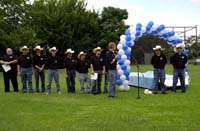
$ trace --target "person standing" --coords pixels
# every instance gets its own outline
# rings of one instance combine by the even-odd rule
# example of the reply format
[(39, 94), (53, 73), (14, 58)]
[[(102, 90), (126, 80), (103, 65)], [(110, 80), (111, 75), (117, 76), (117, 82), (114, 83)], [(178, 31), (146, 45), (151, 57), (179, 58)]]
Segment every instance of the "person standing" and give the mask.
[(170, 62), (173, 66), (174, 70), (173, 71), (173, 83), (172, 92), (175, 93), (176, 93), (176, 88), (178, 80), (179, 77), (181, 85), (182, 91), (182, 93), (185, 93), (186, 92), (185, 81), (185, 73), (184, 69), (185, 65), (187, 62), (187, 56), (183, 54), (182, 53), (183, 48), (181, 44), (177, 44), (179, 45), (176, 45), (176, 53), (173, 54), (170, 60)]
[(36, 53), (33, 58), (33, 64), (34, 68), (35, 80), (36, 84), (35, 82), (36, 87), (36, 91), (37, 93), (41, 92), (39, 90), (39, 76), (41, 79), (41, 86), (42, 92), (45, 92), (45, 73), (44, 69), (45, 65), (45, 60), (43, 56), (42, 54), (41, 56), (41, 51), (43, 50), (40, 46), (36, 46), (34, 49), (35, 53)]
[(75, 82), (76, 70), (76, 66), (77, 62), (73, 57), (72, 59), (72, 55), (74, 52), (73, 50), (69, 48), (70, 49), (67, 49), (65, 53), (66, 55), (66, 57), (64, 61), (65, 65), (65, 70), (66, 80), (68, 91), (68, 93), (75, 93)]
[(53, 47), (49, 49), (49, 51), (51, 54), (51, 56), (47, 58), (47, 65), (46, 63), (48, 70), (48, 78), (47, 91), (46, 93), (47, 95), (51, 93), (51, 86), (53, 78), (54, 78), (54, 79), (56, 83), (56, 89), (58, 94), (61, 94), (61, 91), (59, 81), (59, 75), (58, 71), (59, 65), (58, 67), (59, 63), (59, 59), (57, 55), (56, 56), (57, 51), (56, 47)]
[(153, 64), (154, 70), (154, 81), (155, 85), (153, 93), (156, 94), (158, 93), (158, 88), (160, 82), (160, 84), (162, 94), (166, 94), (166, 88), (164, 83), (165, 81), (165, 65), (167, 64), (167, 60), (165, 55), (161, 52), (162, 49), (160, 45), (158, 45), (154, 48), (153, 49), (155, 52), (156, 53), (152, 56), (151, 61), (152, 66)]
[(95, 55), (91, 57), (91, 71), (93, 75), (96, 73), (97, 73), (97, 80), (92, 80), (92, 93), (93, 95), (100, 94), (101, 92), (101, 87), (102, 75), (106, 74), (105, 73), (105, 62), (102, 56), (101, 57), (101, 53), (102, 49), (99, 47), (96, 48), (95, 49), (94, 47), (93, 52)]
[(116, 58), (117, 60), (116, 44), (114, 42), (110, 42), (108, 46), (109, 47), (109, 51), (106, 55), (106, 65), (108, 70), (108, 74), (106, 75), (108, 75), (109, 87), (109, 96), (107, 97), (111, 98), (114, 98), (115, 96), (116, 81), (117, 73), (116, 68), (117, 62)]
[[(85, 58), (86, 54), (87, 53), (81, 52), (78, 54), (77, 68), (76, 68), (79, 74), (80, 88), (80, 90), (82, 94), (86, 93), (89, 94), (90, 92), (90, 79), (88, 73), (89, 64), (86, 60)], [(84, 82), (86, 82), (86, 91), (84, 88)]]
[(32, 75), (33, 71), (32, 60), (31, 56), (28, 54), (29, 50), (30, 49), (26, 46), (22, 46), (24, 47), (20, 48), (20, 52), (22, 52), (22, 56), (21, 54), (20, 57), (18, 59), (18, 75), (21, 75), (22, 87), (23, 85), (22, 90), (22, 92), (25, 93), (27, 92), (27, 81), (28, 83), (29, 93), (33, 93), (32, 82)]
[(2, 64), (2, 66), (7, 65), (10, 67), (10, 70), (6, 71), (5, 69), (3, 72), (4, 84), (5, 88), (5, 92), (10, 92), (10, 80), (11, 80), (14, 91), (14, 92), (18, 92), (19, 91), (18, 89), (17, 74), (17, 57), (13, 55), (13, 52), (11, 48), (7, 48), (6, 51), (6, 55), (3, 55), (0, 60), (0, 64)]

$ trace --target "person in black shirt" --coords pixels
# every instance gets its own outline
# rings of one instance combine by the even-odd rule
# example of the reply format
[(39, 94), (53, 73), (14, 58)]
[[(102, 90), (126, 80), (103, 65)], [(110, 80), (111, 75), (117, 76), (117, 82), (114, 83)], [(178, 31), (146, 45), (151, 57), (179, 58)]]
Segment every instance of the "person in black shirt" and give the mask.
[(53, 76), (56, 83), (56, 89), (58, 94), (61, 94), (60, 86), (59, 81), (59, 75), (58, 71), (59, 59), (56, 54), (57, 52), (57, 51), (56, 47), (53, 47), (49, 49), (49, 52), (52, 54), (50, 55), (52, 56), (48, 57), (46, 65), (47, 65), (48, 71), (48, 79), (47, 90), (46, 94), (49, 95), (47, 94), (51, 93), (51, 85), (53, 78)]
[(41, 50), (43, 50), (40, 46), (36, 46), (34, 49), (34, 50), (36, 53), (33, 58), (33, 63), (34, 69), (35, 79), (36, 85), (35, 83), (36, 87), (36, 92), (40, 93), (38, 92), (40, 92), (39, 89), (39, 75), (41, 79), (41, 84), (42, 92), (45, 92), (45, 74), (44, 70), (45, 64), (45, 60), (43, 56), (41, 54)]
[(108, 67), (106, 67), (108, 70), (108, 78), (110, 87), (109, 92), (109, 96), (110, 98), (114, 98), (115, 96), (116, 80), (117, 75), (116, 68), (117, 62), (116, 58), (117, 60), (116, 44), (114, 42), (110, 42), (109, 45), (109, 51), (106, 55), (106, 66)]
[[(90, 93), (90, 79), (88, 73), (89, 64), (85, 59), (86, 53), (82, 52), (81, 51), (78, 55), (77, 68), (76, 68), (79, 74), (80, 88), (82, 94), (85, 93)], [(86, 82), (86, 91), (84, 88), (84, 82)]]
[(162, 53), (161, 52), (162, 49), (160, 45), (158, 45), (154, 48), (153, 49), (155, 52), (156, 53), (152, 56), (151, 63), (153, 65), (154, 69), (154, 79), (155, 85), (153, 93), (156, 94), (158, 93), (158, 84), (160, 83), (162, 94), (166, 94), (166, 88), (164, 84), (165, 80), (165, 65), (167, 64), (167, 60), (165, 55)]
[(3, 73), (4, 81), (5, 88), (5, 92), (10, 92), (10, 88), (9, 84), (10, 80), (11, 80), (14, 90), (14, 92), (18, 92), (18, 88), (17, 75), (17, 59), (13, 54), (13, 52), (11, 48), (7, 48), (6, 51), (6, 55), (3, 55), (0, 60), (0, 63), (3, 65), (8, 65), (12, 68), (10, 70), (6, 71), (4, 69)]
[(31, 56), (28, 54), (29, 50), (30, 49), (26, 46), (22, 46), (24, 47), (20, 48), (20, 52), (22, 52), (22, 54), (18, 59), (18, 74), (21, 75), (22, 84), (23, 88), (22, 86), (22, 92), (25, 93), (27, 92), (27, 83), (28, 81), (29, 92), (32, 93), (33, 93), (32, 82), (32, 72), (33, 74), (32, 60)]
[(77, 62), (73, 57), (72, 59), (72, 54), (75, 52), (71, 49), (67, 49), (65, 53), (67, 57), (66, 57), (64, 61), (65, 65), (66, 83), (67, 82), (68, 93), (75, 93), (75, 82), (76, 70), (76, 66)]
[(173, 83), (172, 92), (175, 93), (176, 93), (176, 87), (178, 80), (179, 77), (180, 79), (180, 81), (183, 94), (184, 93), (186, 92), (185, 81), (185, 73), (184, 69), (185, 65), (187, 62), (187, 56), (183, 54), (182, 53), (182, 49), (183, 49), (182, 45), (178, 44), (176, 47), (176, 50), (177, 52), (173, 54), (172, 58), (171, 56), (170, 62), (173, 66), (174, 67), (173, 76)]
[(102, 93), (101, 92), (101, 87), (102, 75), (106, 74), (105, 73), (105, 62), (102, 56), (101, 57), (101, 53), (102, 49), (100, 47), (96, 47), (98, 48), (93, 49), (93, 53), (95, 53), (95, 55), (91, 57), (91, 72), (94, 76), (94, 73), (97, 73), (97, 80), (92, 80), (92, 93), (93, 95), (98, 94)]

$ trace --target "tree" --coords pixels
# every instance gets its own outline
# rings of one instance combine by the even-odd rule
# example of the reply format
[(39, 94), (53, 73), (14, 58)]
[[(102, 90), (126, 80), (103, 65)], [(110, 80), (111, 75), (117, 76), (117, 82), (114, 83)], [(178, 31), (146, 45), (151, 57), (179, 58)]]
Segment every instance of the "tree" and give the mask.
[(128, 13), (126, 9), (123, 9), (111, 7), (104, 7), (103, 10), (100, 15), (99, 20), (100, 32), (99, 37), (99, 41), (96, 46), (99, 45), (104, 48), (106, 48), (109, 42), (113, 42), (118, 43), (120, 35), (123, 34), (128, 27), (128, 26), (125, 25), (124, 20), (126, 20), (128, 17)]

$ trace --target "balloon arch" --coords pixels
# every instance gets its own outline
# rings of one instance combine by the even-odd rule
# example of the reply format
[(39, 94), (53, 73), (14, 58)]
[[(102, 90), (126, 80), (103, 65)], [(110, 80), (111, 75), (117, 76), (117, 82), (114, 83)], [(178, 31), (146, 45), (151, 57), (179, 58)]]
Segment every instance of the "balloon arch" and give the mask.
[[(175, 50), (176, 45), (179, 44), (183, 44), (183, 40), (180, 37), (176, 36), (174, 31), (171, 31), (164, 26), (163, 24), (159, 25), (154, 24), (154, 22), (150, 21), (147, 25), (143, 25), (140, 23), (139, 23), (135, 26), (133, 26), (129, 28), (125, 31), (125, 34), (120, 36), (120, 41), (118, 45), (117, 46), (118, 50), (117, 69), (117, 74), (118, 72), (117, 79), (117, 84), (119, 85), (119, 89), (121, 90), (128, 91), (130, 87), (129, 86), (129, 78), (130, 72), (131, 66), (130, 68), (131, 52), (131, 47), (134, 46), (134, 45), (142, 35), (146, 35), (150, 34), (166, 40), (169, 45), (171, 45)], [(185, 51), (184, 49), (182, 53), (183, 53), (187, 55), (186, 49)]]

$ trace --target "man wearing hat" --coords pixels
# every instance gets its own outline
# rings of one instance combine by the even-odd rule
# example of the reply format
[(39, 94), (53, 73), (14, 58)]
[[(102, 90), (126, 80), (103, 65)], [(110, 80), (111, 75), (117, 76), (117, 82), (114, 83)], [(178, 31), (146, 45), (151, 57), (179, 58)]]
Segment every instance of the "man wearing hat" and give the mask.
[(116, 81), (117, 73), (116, 68), (117, 64), (117, 60), (115, 59), (117, 59), (116, 44), (114, 42), (110, 42), (108, 46), (109, 47), (109, 51), (106, 55), (106, 65), (108, 70), (108, 74), (109, 88), (110, 86), (109, 91), (109, 96), (107, 97), (111, 98), (114, 98), (115, 96)]
[(36, 87), (36, 91), (37, 93), (41, 92), (39, 90), (39, 76), (41, 79), (41, 84), (42, 92), (45, 92), (45, 74), (44, 70), (45, 64), (45, 60), (42, 54), (41, 53), (42, 49), (43, 50), (40, 46), (37, 46), (34, 48), (35, 54), (33, 58), (33, 65), (35, 70), (34, 71), (35, 77)]
[(57, 51), (56, 47), (53, 47), (49, 49), (49, 52), (52, 54), (47, 58), (47, 62), (46, 65), (48, 69), (48, 79), (47, 90), (46, 94), (49, 95), (47, 94), (51, 93), (51, 84), (53, 79), (53, 77), (56, 83), (56, 90), (58, 94), (61, 94), (60, 86), (59, 81), (59, 75), (58, 71), (59, 65), (59, 59), (57, 55), (56, 56)]
[(0, 60), (0, 62), (2, 65), (2, 66), (6, 65), (10, 67), (10, 70), (6, 70), (8, 71), (4, 70), (3, 72), (4, 82), (5, 88), (5, 92), (10, 92), (10, 87), (9, 83), (11, 79), (11, 81), (14, 89), (14, 92), (18, 92), (18, 88), (17, 75), (17, 60), (16, 56), (13, 55), (13, 52), (11, 48), (7, 48), (6, 51), (6, 55), (3, 55)]
[(77, 62), (73, 57), (72, 59), (72, 55), (74, 52), (73, 50), (69, 48), (70, 49), (67, 49), (65, 53), (66, 55), (66, 57), (64, 61), (65, 65), (66, 83), (67, 82), (68, 93), (75, 93), (75, 83), (76, 67)]
[(28, 86), (30, 94), (31, 93), (33, 93), (32, 82), (32, 75), (33, 71), (32, 60), (31, 56), (28, 54), (29, 50), (30, 49), (26, 46), (22, 46), (24, 47), (20, 48), (20, 52), (22, 52), (22, 56), (21, 54), (20, 57), (18, 59), (18, 74), (21, 75), (22, 84), (23, 88), (22, 86), (22, 92), (25, 93), (27, 92), (27, 83), (28, 81)]
[(167, 60), (165, 55), (162, 53), (161, 52), (162, 49), (160, 45), (158, 45), (154, 48), (153, 49), (155, 52), (156, 53), (152, 56), (151, 63), (153, 65), (154, 69), (154, 79), (155, 85), (153, 93), (156, 94), (158, 93), (158, 86), (160, 82), (160, 86), (161, 88), (162, 94), (166, 94), (166, 88), (164, 84), (165, 80), (165, 65), (167, 64)]
[[(86, 54), (87, 53), (81, 52), (78, 54), (77, 68), (76, 68), (79, 74), (80, 88), (80, 90), (82, 94), (85, 93), (90, 93), (90, 79), (88, 73), (89, 64), (86, 60), (85, 58)], [(86, 91), (84, 88), (84, 82), (86, 82)]]
[(170, 60), (170, 62), (173, 66), (174, 69), (173, 74), (173, 83), (172, 92), (175, 93), (176, 93), (176, 87), (178, 80), (179, 77), (181, 85), (182, 91), (182, 93), (185, 93), (186, 92), (185, 81), (185, 73), (184, 69), (185, 65), (187, 62), (187, 56), (183, 54), (182, 55), (183, 45), (179, 44), (177, 45), (176, 46), (176, 51), (172, 56)]
[(94, 47), (93, 52), (95, 55), (91, 57), (91, 70), (92, 74), (97, 73), (97, 80), (92, 80), (92, 93), (93, 95), (98, 94), (102, 93), (101, 92), (101, 87), (102, 75), (106, 74), (105, 73), (105, 61), (101, 55), (101, 53), (102, 49), (99, 47), (96, 48), (95, 49)]

